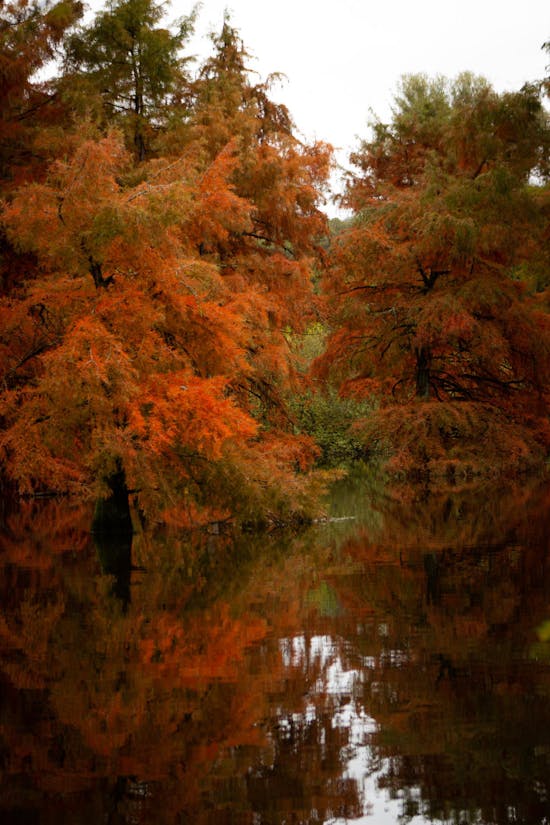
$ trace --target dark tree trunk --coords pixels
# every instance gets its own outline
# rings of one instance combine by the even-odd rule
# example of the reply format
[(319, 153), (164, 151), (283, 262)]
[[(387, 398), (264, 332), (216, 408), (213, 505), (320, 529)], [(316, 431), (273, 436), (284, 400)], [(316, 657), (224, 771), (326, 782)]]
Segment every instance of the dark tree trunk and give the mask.
[(111, 492), (109, 496), (96, 502), (92, 525), (95, 545), (103, 572), (114, 577), (113, 592), (121, 601), (125, 610), (130, 600), (130, 582), (131, 564), (132, 526), (124, 469), (120, 468), (107, 480)]
[(100, 563), (102, 572), (113, 577), (112, 593), (121, 603), (124, 610), (126, 610), (131, 600), (131, 588), (130, 590), (132, 563), (132, 535), (123, 533), (112, 533), (100, 532), (94, 534), (94, 544)]
[(415, 349), (416, 359), (416, 395), (418, 398), (427, 399), (430, 397), (430, 377), (431, 355), (430, 349), (426, 347), (421, 347)]
[(96, 534), (106, 533), (110, 534), (114, 533), (132, 536), (132, 526), (126, 482), (124, 470), (120, 467), (107, 481), (111, 493), (105, 499), (101, 499), (96, 502), (92, 525), (92, 532)]
[(134, 143), (136, 158), (141, 164), (146, 158), (146, 146), (143, 131), (143, 119), (141, 114), (136, 114), (136, 117), (134, 133)]

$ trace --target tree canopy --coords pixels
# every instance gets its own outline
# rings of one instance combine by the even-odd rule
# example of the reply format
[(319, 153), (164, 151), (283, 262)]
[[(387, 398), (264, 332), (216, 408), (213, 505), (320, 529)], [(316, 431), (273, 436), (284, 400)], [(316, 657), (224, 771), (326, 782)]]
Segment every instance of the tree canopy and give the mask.
[[(329, 146), (306, 146), (297, 141), (285, 110), (269, 100), (267, 83), (252, 83), (238, 35), (226, 19), (220, 38), (214, 38), (214, 53), (193, 82), (186, 80), (179, 51), (192, 20), (188, 17), (175, 36), (160, 28), (161, 4), (130, 0), (112, 5), (66, 41), (67, 61), (56, 92), (65, 103), (63, 140), (42, 173), (5, 196), (2, 213), (5, 292), (0, 305), (2, 382), (0, 450), (6, 478), (23, 494), (50, 491), (106, 496), (120, 477), (144, 514), (190, 524), (210, 519), (279, 520), (314, 512), (321, 478), (308, 472), (317, 451), (310, 437), (295, 435), (287, 407), (289, 389), (299, 380), (286, 337), (287, 330), (303, 328), (315, 309), (311, 282), (327, 220), (319, 209), (330, 162)], [(74, 124), (75, 102), (85, 89), (95, 89), (104, 104), (98, 109), (92, 94), (87, 115)], [(186, 111), (171, 104), (170, 95), (185, 84)], [(67, 91), (74, 78), (83, 84)], [(147, 135), (155, 131), (156, 147)]]
[(45, 149), (41, 144), (38, 128), (55, 119), (57, 114), (56, 97), (48, 84), (37, 80), (37, 73), (46, 66), (58, 55), (67, 33), (83, 13), (83, 4), (77, 0), (67, 0), (39, 2), (35, 0), (20, 0), (2, 4), (0, 11), (0, 178), (4, 186), (10, 181), (17, 184), (29, 174), (29, 167), (36, 168)]
[(181, 19), (171, 28), (163, 24), (164, 5), (153, 0), (117, 0), (97, 14), (91, 26), (83, 26), (68, 38), (66, 44), (66, 71), (65, 86), (80, 83), (80, 94), (87, 93), (89, 107), (89, 94), (99, 97), (103, 110), (103, 115), (107, 123), (118, 123), (129, 132), (136, 159), (142, 162), (150, 150), (151, 137), (170, 116), (170, 111), (181, 99), (189, 82), (183, 49), (192, 31), (196, 15), (196, 9)]
[[(367, 439), (385, 443), (394, 453), (394, 465), (424, 470), (456, 470), (457, 459), (478, 467), (484, 461), (495, 468), (508, 460), (521, 462), (548, 448), (547, 417), (550, 341), (547, 309), (548, 233), (548, 188), (539, 184), (547, 180), (550, 129), (537, 86), (528, 86), (516, 93), (497, 94), (485, 80), (465, 73), (453, 81), (415, 76), (404, 77), (390, 124), (374, 123), (372, 140), (364, 141), (353, 157), (359, 173), (349, 179), (344, 203), (356, 213), (353, 225), (335, 238), (327, 287), (332, 295), (334, 332), (317, 371), (334, 375), (345, 393), (378, 397), (380, 410), (367, 425)], [(531, 436), (541, 441), (537, 449), (530, 441)]]

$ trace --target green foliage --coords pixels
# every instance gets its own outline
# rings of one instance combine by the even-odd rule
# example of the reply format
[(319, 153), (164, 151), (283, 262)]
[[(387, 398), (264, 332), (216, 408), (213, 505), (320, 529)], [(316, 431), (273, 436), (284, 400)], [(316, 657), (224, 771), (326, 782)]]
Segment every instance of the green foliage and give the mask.
[(537, 633), (538, 637), (541, 642), (550, 642), (550, 620), (545, 620), (537, 629)]
[(176, 23), (172, 30), (163, 26), (164, 4), (151, 0), (117, 0), (106, 9), (98, 12), (91, 26), (84, 27), (68, 39), (66, 46), (66, 84), (69, 80), (69, 93), (80, 84), (83, 95), (101, 97), (107, 121), (117, 120), (128, 129), (138, 160), (144, 160), (150, 139), (149, 133), (171, 116), (169, 106), (174, 104), (176, 96), (189, 81), (186, 75), (186, 62), (181, 55), (182, 47), (192, 33), (197, 9)]
[(318, 612), (319, 615), (325, 617), (336, 617), (342, 613), (342, 608), (339, 601), (338, 595), (334, 588), (327, 582), (323, 580), (317, 587), (309, 591), (307, 595), (307, 603)]
[[(373, 406), (371, 402), (341, 397), (335, 388), (329, 385), (317, 390), (311, 389), (293, 396), (290, 400), (289, 412), (293, 419), (296, 433), (311, 436), (321, 451), (317, 462), (320, 467), (343, 467), (360, 458), (364, 455), (363, 441), (357, 432), (357, 424), (370, 414)], [(329, 331), (324, 324), (317, 322), (310, 325), (302, 335), (297, 335), (287, 331), (286, 336), (291, 348), (296, 355), (302, 370), (309, 370), (313, 361), (321, 356), (324, 351)]]
[[(320, 391), (310, 390), (293, 396), (290, 401), (289, 411), (295, 423), (295, 431), (299, 434), (306, 434), (313, 439), (321, 451), (317, 463), (324, 467), (341, 467), (364, 456), (363, 444), (356, 431), (357, 424), (370, 414), (373, 406), (371, 402), (341, 397), (334, 388), (329, 386)], [(324, 351), (329, 330), (324, 324), (317, 322), (310, 325), (303, 334), (299, 335), (287, 331), (286, 336), (289, 344), (303, 370), (309, 370), (313, 361), (321, 356)]]
[(353, 222), (353, 217), (339, 218), (341, 217), (335, 217), (330, 219), (329, 223), (329, 227), (331, 236), (337, 235), (349, 228), (350, 228)]
[(372, 411), (372, 402), (340, 397), (334, 388), (329, 388), (323, 393), (310, 391), (296, 397), (291, 401), (290, 410), (295, 420), (296, 432), (306, 434), (313, 438), (321, 451), (318, 464), (325, 467), (341, 467), (364, 456), (365, 452), (364, 442), (357, 432), (357, 424), (366, 418)]
[(285, 330), (285, 337), (292, 351), (295, 355), (298, 363), (303, 371), (309, 370), (312, 362), (321, 355), (324, 350), (328, 333), (326, 326), (319, 321), (309, 325), (307, 329), (301, 334), (296, 333), (289, 329)]

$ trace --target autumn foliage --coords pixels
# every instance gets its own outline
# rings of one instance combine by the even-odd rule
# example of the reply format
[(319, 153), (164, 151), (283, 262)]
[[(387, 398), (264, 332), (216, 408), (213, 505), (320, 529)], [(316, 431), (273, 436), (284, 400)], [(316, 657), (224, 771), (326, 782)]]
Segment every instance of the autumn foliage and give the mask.
[(349, 181), (344, 202), (356, 215), (350, 227), (335, 239), (327, 288), (332, 297), (333, 331), (327, 351), (317, 365), (318, 374), (332, 376), (344, 394), (378, 399), (378, 410), (362, 428), (366, 444), (390, 454), (392, 467), (420, 473), (499, 472), (510, 466), (524, 468), (544, 457), (549, 445), (548, 421), (550, 334), (548, 319), (548, 189), (541, 184), (547, 178), (550, 134), (537, 87), (526, 87), (518, 93), (496, 94), (484, 80), (465, 74), (452, 83), (415, 76), (404, 79), (391, 124), (375, 123), (372, 141), (365, 141), (353, 157), (358, 171)]
[[(186, 89), (186, 106), (182, 101), (183, 71), (177, 71), (176, 44), (156, 28), (159, 6), (126, 0), (103, 12), (90, 31), (83, 29), (70, 36), (65, 70), (53, 95), (64, 101), (64, 133), (49, 164), (17, 189), (5, 181), (2, 220), (5, 251), (0, 332), (2, 375), (0, 451), (5, 478), (23, 493), (51, 491), (100, 496), (109, 494), (113, 478), (121, 473), (141, 512), (186, 524), (238, 515), (242, 520), (283, 519), (311, 512), (322, 480), (309, 474), (316, 447), (306, 436), (295, 436), (285, 404), (297, 377), (285, 333), (303, 327), (313, 308), (311, 280), (326, 219), (318, 209), (330, 162), (329, 146), (302, 146), (294, 136), (287, 111), (269, 101), (267, 84), (251, 85), (239, 36), (226, 20), (212, 57)], [(131, 58), (146, 61), (133, 36), (135, 25), (161, 48), (173, 71), (144, 62), (133, 75)], [(126, 75), (109, 76), (107, 25), (125, 39)], [(107, 118), (108, 104), (138, 92), (137, 109), (119, 107)], [(155, 71), (164, 77), (142, 88), (138, 85), (143, 73)], [(169, 92), (173, 96), (170, 121), (158, 113)], [(86, 113), (84, 97), (74, 100), (80, 86), (91, 102)]]

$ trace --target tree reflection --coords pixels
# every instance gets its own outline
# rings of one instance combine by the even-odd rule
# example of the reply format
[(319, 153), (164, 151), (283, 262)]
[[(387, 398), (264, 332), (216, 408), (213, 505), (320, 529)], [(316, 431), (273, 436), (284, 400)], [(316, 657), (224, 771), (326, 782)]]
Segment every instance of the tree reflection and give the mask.
[(300, 536), (256, 537), (234, 543), (224, 536), (135, 535), (130, 566), (128, 548), (124, 548), (124, 590), (120, 591), (111, 548), (97, 548), (85, 528), (90, 514), (78, 515), (56, 502), (6, 516), (1, 542), (0, 681), (4, 700), (0, 726), (0, 815), (13, 821), (140, 823), (340, 823), (371, 815), (374, 823), (385, 806), (394, 819), (467, 823), (540, 823), (549, 815), (550, 709), (550, 657), (534, 632), (549, 615), (550, 564), (543, 520), (548, 503), (544, 489), (531, 494), (500, 490), (494, 499), (484, 490), (482, 515), (474, 508), (480, 491), (468, 490), (445, 496), (370, 496), (368, 519), (317, 526)]
[(354, 653), (369, 658), (373, 667), (363, 668), (362, 704), (377, 721), (378, 728), (370, 743), (382, 766), (377, 784), (401, 803), (405, 822), (420, 814), (427, 820), (463, 823), (544, 822), (548, 814), (550, 743), (550, 673), (546, 664), (528, 659), (536, 625), (548, 611), (547, 599), (550, 571), (544, 514), (548, 512), (548, 491), (544, 487), (530, 497), (516, 490), (500, 491), (495, 499), (485, 490), (481, 517), (473, 504), (480, 491), (468, 490), (445, 500), (438, 496), (411, 497), (407, 507), (395, 498), (385, 510), (384, 528), (376, 535), (361, 533), (348, 540), (343, 551), (356, 561), (365, 561), (364, 576), (334, 581), (341, 600), (353, 613), (369, 604), (371, 611), (359, 632), (350, 627)]
[[(240, 547), (240, 555), (224, 540), (202, 542), (163, 536), (139, 536), (134, 539), (131, 601), (118, 588), (117, 548), (95, 543), (87, 533), (75, 531), (67, 547), (62, 523), (54, 527), (57, 511), (52, 502), (41, 515), (45, 528), (40, 528), (34, 513), (27, 524), (20, 513), (2, 542), (3, 591), (11, 593), (0, 626), (2, 680), (9, 709), (2, 720), (2, 809), (4, 814), (47, 822), (77, 814), (78, 822), (175, 822), (182, 816), (193, 822), (223, 822), (224, 798), (231, 799), (231, 822), (237, 810), (251, 823), (259, 792), (250, 763), (273, 767), (273, 741), (264, 720), (272, 717), (265, 682), (284, 681), (284, 665), (277, 645), (261, 644), (296, 625), (300, 611), (300, 594), (311, 571), (311, 562), (289, 575), (288, 547)], [(251, 671), (245, 660), (251, 647), (261, 654), (261, 666)], [(301, 703), (304, 689), (295, 682), (287, 697)], [(311, 792), (306, 780), (299, 807), (308, 811)], [(128, 570), (128, 548), (124, 548), (124, 570)]]

